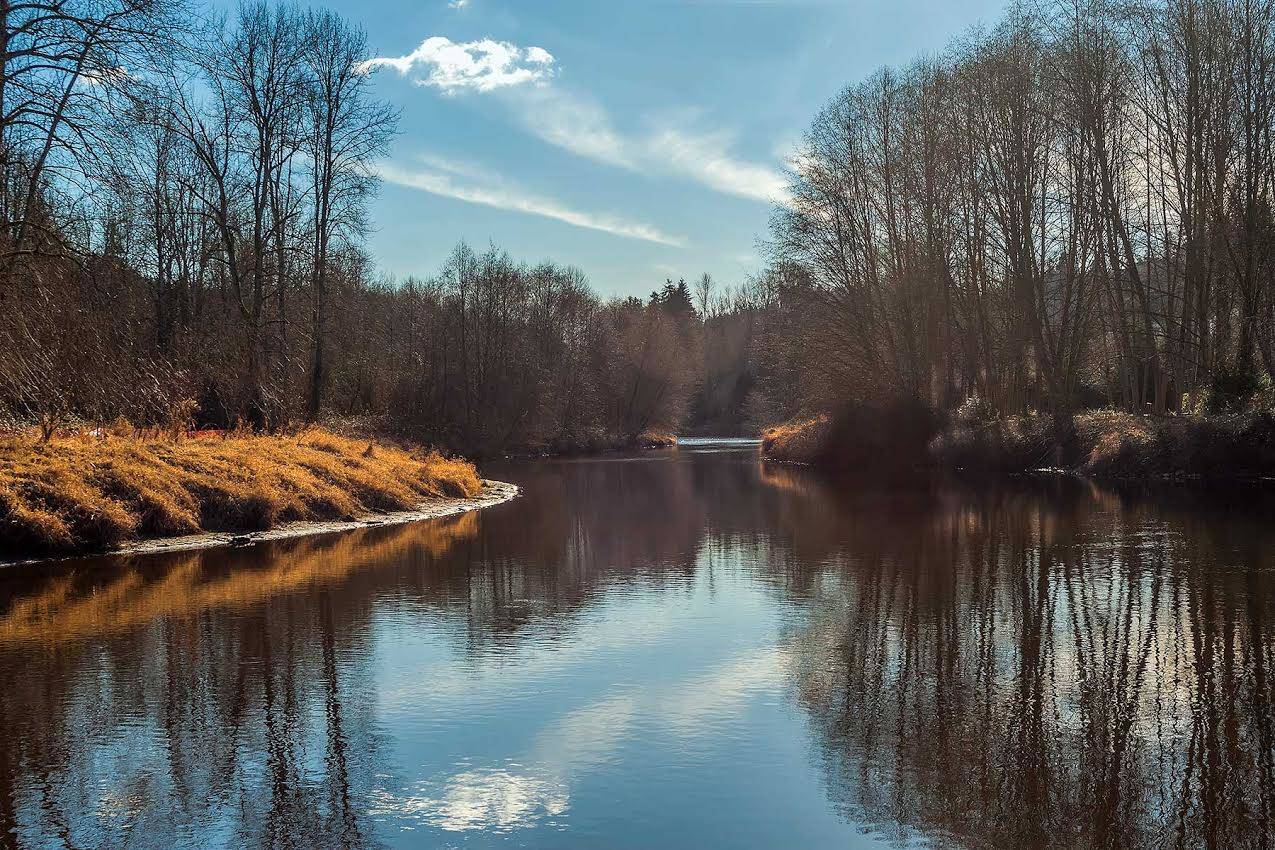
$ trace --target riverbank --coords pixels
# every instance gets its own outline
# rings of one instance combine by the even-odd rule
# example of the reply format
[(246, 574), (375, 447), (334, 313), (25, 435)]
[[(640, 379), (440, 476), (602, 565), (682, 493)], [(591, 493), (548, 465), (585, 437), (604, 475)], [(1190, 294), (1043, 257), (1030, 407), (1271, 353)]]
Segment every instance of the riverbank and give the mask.
[(988, 418), (957, 417), (922, 440), (925, 428), (899, 429), (896, 416), (884, 417), (879, 413), (859, 413), (855, 420), (824, 415), (781, 425), (764, 432), (763, 450), (768, 458), (789, 462), (856, 466), (846, 458), (885, 460), (897, 468), (939, 467), (973, 475), (1003, 475), (1045, 470), (1073, 472), (1098, 480), (1239, 480), (1275, 477), (1275, 414), (1261, 409), (1217, 415), (1146, 416), (1111, 410), (1085, 411), (1062, 421), (1043, 415)]
[(292, 435), (215, 434), (199, 438), (162, 439), (96, 430), (39, 443), (26, 434), (0, 437), (0, 559), (16, 560), (97, 551), (142, 551), (152, 548), (171, 548), (181, 538), (186, 548), (333, 530), (376, 522), (408, 521), (453, 513), (513, 496), (504, 489), (485, 485), (471, 462), (373, 440), (344, 437), (319, 428)]
[(792, 421), (764, 429), (762, 433), (762, 451), (767, 457), (779, 461), (806, 464), (815, 463), (828, 454), (831, 447), (831, 417), (828, 413)]
[[(289, 522), (267, 530), (251, 532), (206, 532), (182, 536), (142, 539), (107, 550), (101, 554), (122, 555), (156, 554), (253, 545), (259, 543), (351, 531), (358, 529), (397, 525), (456, 516), (509, 501), (519, 495), (520, 489), (512, 484), (484, 479), (479, 493), (473, 497), (439, 497), (422, 502), (415, 510), (370, 513), (348, 519), (338, 520)], [(48, 560), (48, 556), (6, 558), (0, 555), (0, 567), (16, 566)]]
[(1059, 423), (1049, 416), (1021, 416), (982, 421), (956, 421), (935, 438), (928, 451), (932, 459), (944, 467), (982, 474), (1016, 473), (1049, 468), (1075, 472), (1094, 479), (1112, 481), (1190, 479), (1223, 481), (1275, 477), (1275, 414), (1263, 410), (1214, 415), (1147, 416), (1110, 410), (1086, 411)]
[(839, 411), (796, 420), (763, 430), (762, 451), (766, 457), (775, 460), (889, 477), (912, 472), (915, 467), (925, 465), (927, 447), (940, 425), (937, 415), (923, 405), (901, 401), (890, 404), (872, 405), (847, 405)]
[(576, 457), (597, 455), (602, 453), (663, 449), (675, 447), (679, 438), (670, 432), (647, 430), (634, 437), (596, 432), (587, 432), (569, 435), (560, 435), (539, 444), (510, 447), (494, 454), (506, 457)]

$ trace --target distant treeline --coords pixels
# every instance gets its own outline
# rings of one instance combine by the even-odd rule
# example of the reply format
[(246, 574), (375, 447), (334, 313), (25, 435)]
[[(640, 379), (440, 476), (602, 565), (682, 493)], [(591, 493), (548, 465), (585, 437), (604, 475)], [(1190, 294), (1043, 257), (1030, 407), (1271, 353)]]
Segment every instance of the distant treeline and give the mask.
[(329, 13), (250, 3), (228, 19), (202, 22), (177, 0), (72, 0), (14, 6), (6, 19), (0, 83), (0, 416), (24, 424), (112, 420), (274, 428), (350, 415), (461, 450), (602, 444), (650, 430), (732, 433), (865, 400), (905, 399), (945, 413), (961, 407), (980, 416), (1112, 406), (1136, 412), (1215, 410), (1271, 403), (1275, 352), (1275, 0), (1177, 0), (1014, 3), (999, 24), (958, 39), (945, 53), (852, 85), (818, 114), (791, 165), (791, 193), (774, 212), (766, 269), (740, 288), (717, 291), (711, 279), (663, 284), (646, 299), (604, 299), (571, 267), (519, 264), (495, 248), (476, 254), (462, 244), (433, 278), (384, 281), (365, 252), (366, 208), (397, 117), (369, 88), (365, 39), (357, 28)]
[(771, 276), (787, 341), (770, 366), (789, 378), (791, 414), (829, 409), (847, 400), (910, 397), (945, 411), (976, 398), (988, 415), (1040, 410), (1062, 415), (1084, 407), (1109, 405), (1137, 412), (1222, 409), (1265, 398), (1275, 364), (1275, 5), (1270, 0), (1068, 0), (1013, 4), (998, 24), (956, 40), (945, 52), (899, 70), (885, 69), (843, 91), (816, 117), (793, 164), (792, 199), (774, 215)]
[(331, 13), (249, 2), (228, 18), (204, 21), (179, 0), (39, 0), (7, 10), (0, 74), (0, 425), (42, 426), (46, 437), (63, 426), (126, 419), (137, 426), (286, 428), (314, 419), (349, 417), (465, 451), (613, 444), (652, 430), (741, 430), (756, 381), (753, 296), (716, 291), (707, 275), (694, 286), (668, 281), (648, 298), (604, 300), (573, 267), (518, 265), (495, 247), (478, 255), (462, 243), (436, 277), (382, 280), (364, 251), (367, 203), (378, 187), (374, 169), (395, 133), (396, 113), (370, 92), (364, 33)]
[[(350, 288), (342, 299), (342, 326), (350, 329), (347, 338), (334, 343), (336, 364), (328, 400), (332, 413), (381, 416), (395, 429), (441, 444), (478, 452), (514, 448), (572, 449), (613, 445), (652, 431), (677, 433), (687, 427), (740, 433), (753, 383), (754, 311), (737, 292), (728, 311), (717, 297), (701, 313), (686, 282), (669, 282), (646, 298), (600, 298), (578, 269), (545, 263), (533, 267), (516, 263), (496, 247), (477, 255), (462, 242), (437, 277)], [(711, 279), (704, 279), (699, 288), (711, 294)]]

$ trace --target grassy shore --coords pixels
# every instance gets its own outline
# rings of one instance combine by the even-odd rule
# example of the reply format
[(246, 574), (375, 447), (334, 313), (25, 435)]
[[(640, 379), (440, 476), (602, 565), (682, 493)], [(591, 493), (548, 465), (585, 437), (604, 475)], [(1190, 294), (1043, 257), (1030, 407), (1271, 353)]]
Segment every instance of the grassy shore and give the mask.
[(795, 420), (764, 429), (762, 435), (762, 450), (768, 457), (780, 461), (798, 463), (814, 463), (830, 451), (831, 416), (825, 413), (817, 416)]
[[(925, 443), (918, 442), (919, 429), (909, 434), (897, 426), (897, 416), (884, 419), (878, 414), (837, 417), (825, 415), (788, 423), (763, 432), (763, 451), (774, 460), (846, 467), (863, 465), (873, 458), (901, 468), (940, 467), (978, 475), (999, 475), (1057, 468), (1104, 480), (1196, 479), (1219, 480), (1275, 477), (1275, 412), (1255, 410), (1219, 415), (1146, 416), (1111, 410), (1091, 410), (1063, 419), (1040, 415), (989, 418), (955, 417), (950, 423), (936, 428)], [(856, 463), (836, 462), (849, 457), (857, 458)]]
[(351, 518), (377, 512), (411, 510), (431, 499), (476, 496), (482, 484), (472, 463), (422, 451), (412, 451), (365, 439), (353, 439), (315, 428), (296, 435), (217, 434), (199, 438), (168, 439), (100, 431), (57, 437), (43, 444), (27, 433), (0, 437), (0, 555), (60, 554), (109, 548), (134, 540), (216, 531), (263, 530), (284, 522)]

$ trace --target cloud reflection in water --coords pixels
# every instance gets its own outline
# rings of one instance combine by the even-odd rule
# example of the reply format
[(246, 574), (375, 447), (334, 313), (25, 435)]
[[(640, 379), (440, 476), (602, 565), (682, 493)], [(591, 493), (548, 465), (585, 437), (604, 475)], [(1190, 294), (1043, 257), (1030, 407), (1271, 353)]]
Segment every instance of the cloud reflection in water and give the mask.
[(537, 825), (542, 819), (560, 816), (567, 810), (569, 801), (566, 786), (554, 779), (500, 769), (466, 771), (453, 775), (441, 788), (435, 783), (417, 783), (409, 794), (399, 795), (383, 790), (374, 790), (368, 814), (374, 818), (394, 818), (405, 822), (403, 828), (412, 828), (412, 822), (454, 832), (479, 830), (497, 832), (508, 832)]

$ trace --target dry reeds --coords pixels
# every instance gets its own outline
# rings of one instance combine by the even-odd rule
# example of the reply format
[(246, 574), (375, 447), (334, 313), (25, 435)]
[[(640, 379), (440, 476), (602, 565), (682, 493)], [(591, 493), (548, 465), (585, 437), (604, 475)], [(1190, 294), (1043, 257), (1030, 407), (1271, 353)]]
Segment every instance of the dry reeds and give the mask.
[(466, 461), (346, 438), (317, 428), (297, 435), (261, 435), (233, 432), (194, 439), (165, 439), (98, 431), (39, 442), (30, 434), (0, 437), (0, 553), (14, 555), (62, 553), (112, 547), (132, 539), (180, 535), (209, 530), (259, 530), (290, 521), (349, 518), (374, 512), (410, 510), (433, 498), (476, 496), (482, 486), (473, 465)]
[(637, 447), (650, 449), (669, 448), (676, 446), (678, 441), (676, 435), (668, 431), (657, 429), (648, 429), (641, 432), (637, 438)]
[(1112, 410), (1082, 412), (1062, 422), (1043, 415), (956, 422), (931, 444), (932, 455), (943, 465), (975, 473), (1004, 474), (1050, 467), (1066, 468), (1097, 479), (1122, 480), (1189, 477), (1207, 479), (1255, 478), (1275, 476), (1275, 415), (1268, 411), (1244, 411), (1219, 415), (1147, 416)]
[(827, 452), (831, 426), (831, 418), (827, 413), (809, 418), (792, 421), (763, 430), (763, 451), (769, 457), (776, 460), (800, 463), (808, 463), (815, 462)]

